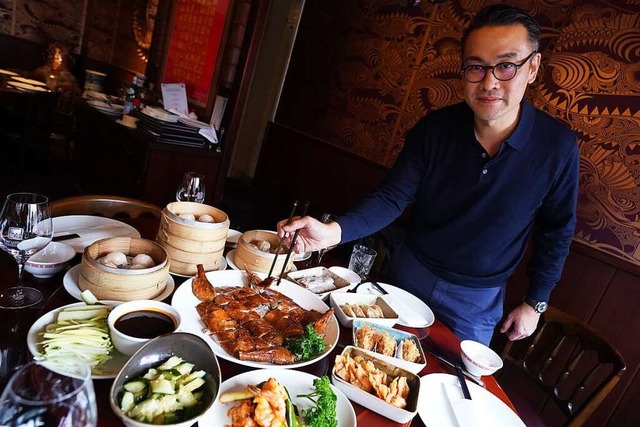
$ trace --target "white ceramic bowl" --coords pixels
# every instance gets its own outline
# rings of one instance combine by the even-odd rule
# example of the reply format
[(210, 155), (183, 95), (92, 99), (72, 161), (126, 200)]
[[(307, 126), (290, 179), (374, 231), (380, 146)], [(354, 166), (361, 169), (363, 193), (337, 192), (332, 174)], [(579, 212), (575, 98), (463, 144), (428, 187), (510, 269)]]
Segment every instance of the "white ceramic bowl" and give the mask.
[[(116, 326), (116, 322), (124, 316), (134, 313), (144, 316), (143, 312), (159, 313), (168, 316), (174, 324), (174, 328), (169, 332), (173, 332), (179, 329), (181, 322), (181, 318), (178, 312), (170, 305), (159, 301), (151, 300), (137, 300), (124, 303), (114, 308), (110, 313), (107, 320), (110, 332), (111, 340), (115, 348), (124, 355), (132, 355), (148, 342), (157, 336), (168, 332), (166, 331), (160, 332), (156, 336), (142, 337), (129, 335), (119, 330)], [(147, 333), (152, 333), (148, 326), (143, 329)], [(150, 318), (146, 318), (147, 323), (150, 327), (149, 319)]]
[(500, 356), (490, 348), (478, 342), (470, 340), (463, 340), (460, 344), (461, 356), (463, 363), (468, 372), (476, 376), (484, 376), (491, 375), (503, 366), (503, 362)]
[(25, 265), (25, 270), (36, 277), (41, 278), (51, 277), (63, 270), (66, 265), (74, 258), (76, 252), (71, 246), (58, 242), (50, 242), (45, 248), (28, 259)]

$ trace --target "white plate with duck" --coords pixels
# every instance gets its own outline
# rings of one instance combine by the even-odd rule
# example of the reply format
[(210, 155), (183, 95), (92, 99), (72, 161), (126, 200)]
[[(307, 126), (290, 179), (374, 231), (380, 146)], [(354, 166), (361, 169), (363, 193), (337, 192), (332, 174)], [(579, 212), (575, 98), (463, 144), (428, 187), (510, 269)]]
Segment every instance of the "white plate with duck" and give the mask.
[[(233, 320), (224, 324), (224, 332), (214, 337), (208, 330), (222, 330), (216, 326), (211, 327), (207, 326), (196, 309), (201, 302), (193, 293), (192, 286), (194, 279), (188, 279), (175, 291), (171, 304), (181, 315), (181, 331), (193, 333), (203, 338), (211, 347), (214, 353), (219, 357), (241, 365), (258, 368), (297, 368), (314, 363), (327, 356), (336, 345), (339, 337), (339, 324), (334, 314), (321, 316), (330, 309), (319, 297), (307, 290), (291, 282), (284, 280), (276, 287), (275, 282), (262, 291), (254, 291), (248, 286), (249, 280), (246, 272), (239, 270), (206, 272), (206, 277), (217, 291), (217, 298), (208, 309), (208, 313), (223, 309), (216, 312), (219, 316), (209, 317), (213, 321), (220, 322), (235, 318), (241, 320), (237, 322)], [(288, 351), (283, 351), (282, 341), (278, 330), (272, 326), (274, 332), (270, 331), (268, 322), (262, 317), (266, 317), (270, 320), (284, 312), (288, 313), (278, 319), (285, 318), (294, 331), (304, 331), (307, 322), (319, 327), (324, 324), (323, 339), (326, 348), (321, 354), (306, 360), (291, 359)], [(237, 343), (237, 333), (243, 334), (244, 342), (254, 343), (250, 331), (258, 331), (262, 331), (261, 340), (271, 341), (271, 352), (267, 353), (255, 350), (249, 345), (243, 354), (230, 349), (229, 345), (233, 346)], [(229, 340), (221, 339), (222, 334), (229, 331), (236, 335), (228, 336)], [(234, 303), (224, 306), (224, 298)], [(236, 292), (240, 288), (247, 294), (240, 295)], [(301, 322), (297, 322), (293, 319), (301, 315)], [(224, 288), (234, 288), (235, 293), (231, 294), (230, 290)], [(276, 302), (278, 311), (271, 309)], [(262, 280), (266, 275), (258, 275)], [(225, 341), (228, 345), (218, 343)], [(300, 307), (292, 307), (292, 303)], [(298, 336), (291, 332), (290, 336)], [(271, 360), (279, 359), (277, 363)], [(247, 329), (242, 328), (243, 323)]]
[[(292, 402), (301, 410), (311, 406), (308, 399), (296, 397), (302, 394), (308, 394), (314, 390), (313, 382), (317, 377), (306, 372), (269, 369), (261, 369), (240, 374), (226, 380), (221, 384), (218, 396), (226, 392), (243, 390), (248, 385), (255, 385), (273, 378), (285, 387), (289, 393)], [(205, 426), (222, 426), (233, 425), (227, 413), (231, 408), (237, 406), (240, 402), (221, 403), (218, 397), (208, 412), (199, 420), (199, 425)], [(346, 396), (332, 384), (331, 389), (336, 395), (336, 415), (338, 427), (357, 427), (356, 415), (353, 406)]]

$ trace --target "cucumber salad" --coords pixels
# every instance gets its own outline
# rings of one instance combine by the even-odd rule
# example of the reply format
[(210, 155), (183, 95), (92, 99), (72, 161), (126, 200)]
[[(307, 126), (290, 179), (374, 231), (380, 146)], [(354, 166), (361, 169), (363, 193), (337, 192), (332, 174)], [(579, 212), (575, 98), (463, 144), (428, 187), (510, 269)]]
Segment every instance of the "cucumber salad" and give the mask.
[(178, 356), (172, 356), (159, 366), (150, 369), (143, 375), (124, 383), (124, 391), (119, 399), (120, 408), (126, 416), (140, 422), (152, 424), (171, 424), (187, 420), (201, 413), (204, 392), (202, 387), (206, 382), (205, 376), (206, 372), (202, 370), (193, 371), (195, 365)]

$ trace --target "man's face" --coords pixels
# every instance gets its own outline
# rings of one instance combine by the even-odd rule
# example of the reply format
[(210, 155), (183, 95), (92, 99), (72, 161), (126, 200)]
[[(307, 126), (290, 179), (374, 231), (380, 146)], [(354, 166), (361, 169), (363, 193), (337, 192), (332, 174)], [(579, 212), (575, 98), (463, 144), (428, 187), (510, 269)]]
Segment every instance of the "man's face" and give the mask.
[[(505, 127), (510, 126), (518, 119), (519, 105), (524, 95), (527, 85), (535, 80), (540, 61), (540, 54), (536, 54), (518, 70), (514, 78), (508, 81), (499, 81), (488, 69), (483, 80), (477, 83), (471, 83), (462, 77), (465, 100), (474, 112), (476, 124), (483, 123), (494, 126)], [(468, 35), (464, 49), (462, 63), (463, 68), (470, 65), (493, 66), (500, 63), (509, 62), (519, 64), (534, 51), (528, 39), (526, 28), (520, 24), (504, 26), (494, 26), (484, 27), (473, 31)]]

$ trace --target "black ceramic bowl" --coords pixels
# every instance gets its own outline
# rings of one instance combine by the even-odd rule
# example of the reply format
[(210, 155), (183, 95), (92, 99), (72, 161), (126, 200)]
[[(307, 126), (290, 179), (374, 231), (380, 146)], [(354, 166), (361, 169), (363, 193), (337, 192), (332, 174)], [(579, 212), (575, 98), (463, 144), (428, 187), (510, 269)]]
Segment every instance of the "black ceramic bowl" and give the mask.
[(199, 414), (186, 420), (170, 425), (175, 427), (190, 426), (196, 423), (199, 418), (209, 409), (215, 400), (219, 391), (221, 380), (220, 368), (217, 358), (207, 343), (201, 338), (193, 334), (180, 332), (175, 332), (157, 337), (147, 343), (134, 354), (124, 366), (114, 381), (110, 393), (110, 404), (113, 412), (129, 427), (145, 427), (151, 425), (137, 421), (124, 415), (120, 408), (119, 403), (124, 392), (124, 384), (131, 379), (144, 375), (151, 368), (155, 368), (172, 356), (181, 356), (185, 361), (195, 364), (193, 370), (204, 370), (206, 383), (204, 387), (203, 406)]

